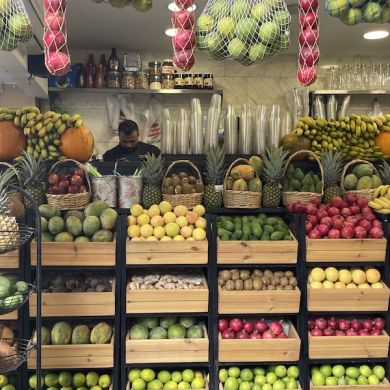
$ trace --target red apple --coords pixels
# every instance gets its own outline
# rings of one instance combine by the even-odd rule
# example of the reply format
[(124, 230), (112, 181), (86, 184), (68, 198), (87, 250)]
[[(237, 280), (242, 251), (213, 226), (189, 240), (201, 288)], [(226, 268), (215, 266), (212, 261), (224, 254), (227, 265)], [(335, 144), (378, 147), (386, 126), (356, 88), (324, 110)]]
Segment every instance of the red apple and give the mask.
[(70, 183), (75, 186), (79, 187), (83, 184), (83, 180), (80, 176), (76, 175), (73, 175), (70, 180)]

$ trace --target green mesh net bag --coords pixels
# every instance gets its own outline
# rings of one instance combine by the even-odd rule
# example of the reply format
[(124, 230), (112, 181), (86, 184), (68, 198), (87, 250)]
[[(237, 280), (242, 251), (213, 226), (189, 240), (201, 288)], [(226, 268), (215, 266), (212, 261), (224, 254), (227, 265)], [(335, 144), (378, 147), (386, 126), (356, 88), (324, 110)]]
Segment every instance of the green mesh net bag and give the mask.
[(19, 45), (28, 41), (32, 38), (32, 26), (26, 10), (22, 0), (0, 0), (0, 50), (9, 51), (15, 50)]
[(291, 17), (284, 0), (209, 0), (197, 22), (197, 47), (207, 52), (217, 60), (232, 59), (238, 61), (244, 65), (249, 65), (268, 56), (273, 55), (288, 49), (289, 43), (289, 33)]
[(377, 0), (373, 1), (369, 0), (325, 0), (325, 8), (329, 15), (339, 18), (344, 23), (349, 26), (358, 24), (359, 23), (390, 23), (390, 2), (385, 0)]

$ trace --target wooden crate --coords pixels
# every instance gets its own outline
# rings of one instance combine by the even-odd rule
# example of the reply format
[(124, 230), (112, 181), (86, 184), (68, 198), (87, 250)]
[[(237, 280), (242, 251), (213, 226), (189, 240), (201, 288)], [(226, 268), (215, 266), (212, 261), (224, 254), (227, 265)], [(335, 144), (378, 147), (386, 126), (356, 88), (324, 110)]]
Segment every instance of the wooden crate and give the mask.
[[(297, 383), (297, 387), (298, 385), (297, 389), (299, 390), (302, 390), (302, 388), (298, 380)], [(221, 383), (219, 383), (219, 390), (223, 390), (223, 384)], [(360, 390), (362, 390), (361, 388)]]
[(365, 386), (359, 385), (346, 385), (338, 386), (340, 385), (334, 386), (314, 386), (311, 381), (310, 384), (310, 390), (361, 390), (365, 388), (371, 390), (381, 390), (390, 389), (390, 384), (386, 378), (385, 377), (381, 384), (375, 385), (369, 385)]
[[(96, 292), (74, 293), (42, 293), (42, 317), (50, 317), (85, 316), (106, 316), (115, 315), (115, 281), (113, 283), (111, 292)], [(30, 299), (30, 316), (36, 316), (36, 294), (33, 294)]]
[(235, 314), (266, 313), (298, 313), (301, 293), (298, 287), (293, 290), (281, 290), (239, 291), (225, 291), (219, 288), (219, 314)]
[(128, 240), (126, 247), (126, 260), (127, 264), (163, 265), (170, 264), (207, 264), (208, 260), (208, 241), (169, 241), (165, 242), (137, 241), (132, 241)]
[[(109, 344), (90, 344), (68, 345), (42, 345), (42, 358), (41, 360), (43, 369), (75, 369), (108, 368), (114, 367), (114, 334)], [(36, 369), (36, 352), (34, 349), (28, 359), (28, 369)]]
[[(116, 263), (116, 239), (112, 242), (42, 242), (42, 265), (47, 266), (102, 266), (114, 266)], [(34, 241), (31, 245), (31, 261), (32, 265), (36, 265), (36, 242)]]
[(196, 312), (208, 312), (208, 300), (209, 290), (205, 278), (203, 282), (204, 288), (202, 289), (192, 289), (184, 290), (180, 289), (176, 290), (128, 290), (126, 294), (126, 307), (127, 313), (157, 313)]
[(306, 238), (306, 258), (307, 262), (338, 262), (336, 261), (349, 262), (384, 261), (386, 252), (386, 239), (334, 239), (330, 240), (324, 239), (310, 239)]
[[(206, 379), (205, 378), (206, 383), (206, 387), (203, 389), (198, 389), (201, 390), (209, 390), (209, 385)], [(132, 390), (132, 389), (129, 382), (128, 381), (126, 388), (126, 390)]]
[(308, 339), (309, 343), (309, 357), (312, 359), (323, 359), (330, 358), (334, 359), (355, 358), (379, 358), (388, 356), (390, 338), (385, 331), (383, 335), (377, 336), (320, 336), (322, 337), (312, 336), (309, 331)]
[(128, 335), (126, 342), (126, 364), (143, 363), (153, 363), (200, 362), (209, 362), (209, 341), (206, 327), (204, 327), (204, 333), (205, 337), (201, 339), (173, 339), (151, 340), (131, 340)]
[(16, 250), (2, 254), (0, 254), (0, 269), (18, 269), (19, 267), (19, 250)]
[(3, 315), (0, 315), (0, 321), (11, 321), (18, 320), (18, 310), (15, 310), (11, 312)]
[(390, 292), (388, 287), (382, 282), (385, 288), (379, 289), (370, 288), (366, 289), (351, 289), (347, 288), (343, 289), (312, 289), (308, 284), (307, 289), (307, 305), (309, 311), (318, 311), (322, 312), (331, 311), (353, 311), (357, 312), (362, 311), (372, 312), (379, 311), (388, 311)]
[(292, 323), (289, 320), (289, 338), (287, 339), (254, 340), (248, 339), (223, 339), (219, 333), (219, 361), (224, 362), (259, 362), (264, 361), (268, 362), (287, 361), (298, 361), (301, 341)]
[(298, 242), (292, 233), (293, 241), (224, 241), (218, 240), (217, 246), (218, 250), (217, 260), (219, 264), (234, 264), (238, 263), (245, 264), (265, 264), (296, 263), (297, 261)]

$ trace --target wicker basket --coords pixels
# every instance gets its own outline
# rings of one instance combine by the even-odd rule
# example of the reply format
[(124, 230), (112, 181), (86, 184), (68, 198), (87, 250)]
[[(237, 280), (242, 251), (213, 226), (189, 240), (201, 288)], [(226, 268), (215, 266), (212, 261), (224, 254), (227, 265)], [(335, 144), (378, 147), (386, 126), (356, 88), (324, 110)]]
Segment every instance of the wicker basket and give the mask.
[(91, 186), (87, 171), (83, 165), (75, 160), (69, 159), (65, 159), (57, 162), (50, 168), (49, 174), (54, 171), (54, 168), (63, 163), (68, 162), (74, 162), (77, 166), (81, 168), (85, 171), (85, 175), (88, 186), (88, 191), (86, 192), (74, 194), (59, 194), (61, 195), (53, 194), (46, 194), (47, 202), (51, 205), (56, 207), (61, 210), (79, 210), (84, 208), (90, 203), (91, 195)]
[[(22, 184), (21, 179), (19, 173), (15, 167), (15, 166), (5, 162), (0, 162), (0, 166), (4, 166), (8, 168), (13, 171), (16, 178), (17, 178), (18, 184), (19, 187), (22, 188)], [(21, 202), (24, 203), (24, 198), (21, 192), (15, 192), (17, 191), (9, 193), (9, 198), (12, 199), (17, 199)]]
[[(262, 192), (244, 191), (235, 191), (226, 189), (226, 182), (231, 170), (237, 163), (241, 163), (243, 162), (250, 165), (249, 161), (243, 158), (239, 158), (232, 162), (228, 169), (226, 173), (225, 178), (223, 185), (223, 200), (225, 208), (232, 208), (253, 209), (261, 207)], [(256, 178), (258, 176), (256, 169), (255, 171)]]
[[(202, 204), (203, 196), (203, 192), (199, 193), (187, 194), (163, 194), (162, 197), (164, 201), (168, 201), (174, 207), (178, 205), (183, 205), (190, 209), (194, 208), (197, 205)], [(165, 173), (163, 183), (168, 174), (176, 164), (186, 164), (190, 166), (194, 171), (203, 185), (201, 174), (197, 167), (189, 160), (177, 160), (170, 164)]]
[(312, 151), (308, 150), (302, 150), (294, 153), (290, 156), (286, 162), (286, 171), (290, 164), (293, 159), (299, 155), (304, 154), (310, 155), (315, 159), (318, 164), (321, 174), (321, 180), (322, 188), (321, 193), (305, 192), (301, 192), (295, 191), (291, 192), (287, 191), (282, 192), (282, 201), (284, 206), (286, 207), (290, 204), (299, 202), (304, 205), (308, 204), (313, 200), (320, 199), (321, 201), (323, 195), (324, 185), (323, 168), (321, 163), (319, 159)]
[(347, 173), (349, 167), (350, 167), (356, 164), (360, 164), (361, 163), (366, 164), (372, 167), (375, 174), (379, 175), (378, 171), (377, 170), (374, 165), (369, 162), (365, 160), (357, 159), (351, 161), (345, 165), (341, 175), (341, 190), (344, 197), (348, 194), (354, 194), (359, 197), (365, 198), (369, 201), (373, 199), (375, 190), (375, 189), (352, 190), (347, 191), (344, 187), (344, 179)]

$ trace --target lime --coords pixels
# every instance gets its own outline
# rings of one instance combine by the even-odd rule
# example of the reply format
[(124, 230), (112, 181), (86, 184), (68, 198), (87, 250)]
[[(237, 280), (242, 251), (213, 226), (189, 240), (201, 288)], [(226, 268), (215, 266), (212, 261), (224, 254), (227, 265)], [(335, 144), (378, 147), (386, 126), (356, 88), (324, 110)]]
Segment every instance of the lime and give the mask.
[(336, 377), (331, 376), (326, 378), (326, 383), (325, 381), (326, 386), (337, 386), (338, 382), (338, 378)]
[(348, 378), (347, 380), (347, 384), (350, 385), (357, 385), (357, 380), (352, 378)]
[[(100, 386), (96, 385), (97, 386), (93, 386), (90, 390), (102, 390), (102, 388)], [(67, 387), (66, 390), (72, 390), (71, 388), (69, 389)], [(61, 390), (65, 390), (66, 389), (61, 389)]]
[(250, 382), (246, 381), (244, 381), (240, 384), (239, 389), (240, 390), (251, 390), (251, 386)]
[(361, 385), (367, 385), (368, 383), (368, 378), (366, 376), (362, 375), (360, 375), (357, 380), (358, 384)]
[[(224, 390), (237, 390), (239, 389), (239, 385), (238, 381), (236, 377), (230, 376), (226, 381), (224, 385)], [(271, 388), (272, 390), (272, 387)]]
[(372, 371), (370, 367), (366, 365), (363, 365), (359, 367), (359, 370), (360, 374), (368, 378), (372, 373)]
[[(0, 389), (4, 390), (15, 390), (15, 388), (12, 384), (8, 384), (6, 385)], [(54, 390), (57, 390), (57, 388), (54, 388)], [(49, 390), (49, 389), (50, 388), (46, 389)]]
[(346, 376), (353, 379), (357, 379), (359, 377), (360, 373), (359, 369), (356, 367), (348, 367), (346, 370)]
[(97, 385), (99, 380), (99, 376), (96, 372), (90, 371), (92, 372), (88, 372), (88, 373), (86, 376), (86, 386), (88, 387), (92, 387)]
[(44, 379), (45, 385), (48, 387), (54, 387), (58, 385), (59, 383), (59, 379), (58, 375), (51, 373), (50, 373), (46, 375)]
[(273, 388), (271, 384), (267, 383), (264, 385), (263, 384), (262, 390), (272, 390)]
[[(37, 379), (36, 375), (34, 375), (29, 378), (29, 385), (32, 389), (36, 389), (37, 387)], [(45, 386), (44, 385), (44, 379), (41, 375), (41, 387)]]
[(167, 382), (171, 379), (171, 375), (168, 371), (164, 370), (163, 370), (158, 373), (157, 377), (163, 384)]
[(376, 385), (380, 383), (380, 381), (378, 377), (379, 376), (374, 375), (370, 375), (368, 378), (368, 384), (371, 385)]
[(73, 375), (73, 377), (72, 382), (74, 387), (80, 387), (85, 385), (85, 383), (86, 379), (85, 374), (81, 373), (77, 373)]
[(298, 389), (298, 384), (296, 380), (292, 378), (290, 378), (288, 382), (286, 384), (286, 389), (292, 389), (290, 390), (297, 389)]

